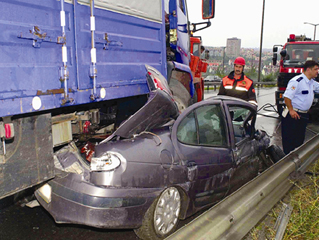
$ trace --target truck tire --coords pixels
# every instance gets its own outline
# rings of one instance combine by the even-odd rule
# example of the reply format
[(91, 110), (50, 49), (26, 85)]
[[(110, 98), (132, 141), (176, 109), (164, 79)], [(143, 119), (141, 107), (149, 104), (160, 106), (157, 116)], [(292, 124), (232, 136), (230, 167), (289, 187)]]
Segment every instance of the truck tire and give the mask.
[(193, 104), (197, 102), (198, 100), (198, 96), (196, 91), (195, 91), (192, 99), (191, 104)]
[(179, 111), (182, 112), (190, 105), (191, 105), (192, 100), (190, 95), (186, 88), (184, 87), (182, 83), (177, 80), (178, 79), (171, 78), (170, 81), (169, 85), (170, 89), (171, 90), (175, 101), (176, 101)]
[(275, 163), (277, 162), (285, 156), (285, 154), (281, 148), (279, 146), (275, 145), (272, 145), (266, 149), (267, 154), (270, 156), (271, 160)]

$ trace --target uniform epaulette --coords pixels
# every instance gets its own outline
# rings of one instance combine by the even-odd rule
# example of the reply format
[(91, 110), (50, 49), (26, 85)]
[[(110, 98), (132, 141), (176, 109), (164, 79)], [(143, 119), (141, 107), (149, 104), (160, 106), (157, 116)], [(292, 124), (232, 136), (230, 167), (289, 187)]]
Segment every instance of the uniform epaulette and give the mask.
[(302, 77), (300, 77), (295, 81), (299, 82), (304, 78)]

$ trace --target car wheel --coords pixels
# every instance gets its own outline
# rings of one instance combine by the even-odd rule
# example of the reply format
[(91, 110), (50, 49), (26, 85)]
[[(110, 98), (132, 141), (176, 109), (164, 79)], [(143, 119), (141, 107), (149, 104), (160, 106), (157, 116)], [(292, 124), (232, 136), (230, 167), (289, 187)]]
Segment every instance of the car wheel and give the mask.
[(267, 153), (275, 164), (277, 162), (285, 156), (285, 154), (281, 148), (279, 146), (275, 145), (272, 145), (266, 149), (266, 150)]
[(144, 217), (142, 225), (140, 228), (134, 230), (137, 236), (142, 239), (146, 240), (147, 239), (155, 240), (156, 239), (163, 239), (175, 231), (179, 220), (179, 216), (181, 208), (181, 197), (178, 189), (174, 187), (170, 187), (163, 191), (159, 197), (155, 200), (147, 211)]
[(171, 78), (170, 81), (169, 85), (170, 89), (171, 90), (175, 101), (176, 101), (179, 111), (182, 112), (190, 105), (191, 101), (191, 97), (189, 93), (182, 83), (177, 80), (178, 79)]

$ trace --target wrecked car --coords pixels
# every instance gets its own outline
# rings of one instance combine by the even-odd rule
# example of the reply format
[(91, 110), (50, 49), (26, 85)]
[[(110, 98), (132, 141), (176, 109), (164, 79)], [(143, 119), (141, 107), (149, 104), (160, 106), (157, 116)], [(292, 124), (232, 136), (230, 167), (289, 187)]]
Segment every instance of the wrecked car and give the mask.
[(254, 128), (257, 108), (245, 101), (225, 96), (217, 96), (192, 105), (180, 114), (172, 96), (164, 89), (157, 88), (152, 90), (146, 104), (122, 124), (113, 134), (103, 141), (89, 146), (90, 158), (85, 158), (74, 142), (54, 153), (55, 165), (58, 172), (57, 176), (38, 189), (35, 193), (37, 200), (53, 217), (57, 223), (66, 223), (81, 224), (101, 228), (131, 228), (141, 239), (162, 239), (174, 232), (180, 219), (184, 219), (203, 209), (213, 205), (258, 175), (267, 163), (279, 160), (270, 158), (269, 151), (275, 146), (269, 146), (270, 140), (267, 134)]

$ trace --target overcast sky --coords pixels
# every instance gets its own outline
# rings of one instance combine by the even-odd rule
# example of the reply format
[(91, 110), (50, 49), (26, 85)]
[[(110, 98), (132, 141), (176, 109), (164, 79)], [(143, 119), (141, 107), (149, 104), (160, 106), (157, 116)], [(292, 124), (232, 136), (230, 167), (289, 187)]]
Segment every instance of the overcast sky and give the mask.
[[(259, 48), (260, 44), (262, 15), (263, 0), (215, 0), (215, 18), (211, 20), (212, 26), (193, 35), (202, 36), (204, 46), (211, 46), (215, 47), (226, 46), (226, 42), (227, 38), (238, 37), (241, 41), (241, 47), (246, 48)], [(303, 23), (307, 22), (315, 24), (319, 24), (319, 4), (319, 0), (265, 0), (264, 26), (263, 33), (263, 48), (272, 48), (274, 44), (284, 44), (288, 36), (293, 33), (297, 35), (305, 34), (309, 38), (313, 39), (314, 33), (314, 26)], [(190, 22), (196, 23), (203, 21), (201, 18), (201, 0), (187, 0), (188, 9)], [(316, 30), (316, 39), (319, 39), (319, 25)]]

